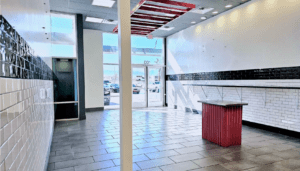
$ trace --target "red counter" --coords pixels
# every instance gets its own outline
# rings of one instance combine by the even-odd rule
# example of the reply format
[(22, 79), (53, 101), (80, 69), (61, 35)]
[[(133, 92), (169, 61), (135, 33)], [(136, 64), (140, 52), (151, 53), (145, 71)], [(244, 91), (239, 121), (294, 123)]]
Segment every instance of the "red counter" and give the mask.
[(198, 101), (202, 103), (202, 138), (206, 139), (219, 145), (225, 147), (237, 145), (241, 145), (242, 121), (242, 109), (243, 105), (249, 105), (246, 103), (241, 103), (226, 101)]

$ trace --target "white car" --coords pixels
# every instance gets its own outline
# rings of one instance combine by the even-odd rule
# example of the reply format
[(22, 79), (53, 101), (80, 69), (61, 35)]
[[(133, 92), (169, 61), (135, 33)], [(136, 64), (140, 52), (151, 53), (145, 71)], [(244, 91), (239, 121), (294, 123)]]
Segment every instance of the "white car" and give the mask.
[(141, 83), (137, 83), (136, 86), (137, 87), (142, 87), (142, 84)]

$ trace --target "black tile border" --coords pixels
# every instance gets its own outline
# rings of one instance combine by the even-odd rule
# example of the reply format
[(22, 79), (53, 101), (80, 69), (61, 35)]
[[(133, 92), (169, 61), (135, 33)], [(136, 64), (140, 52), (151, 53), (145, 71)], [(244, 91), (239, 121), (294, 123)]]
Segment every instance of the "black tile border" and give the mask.
[(300, 79), (300, 66), (295, 66), (293, 67), (271, 68), (260, 69), (242, 70), (231, 71), (209, 72), (191, 73), (183, 74), (166, 75), (166, 80), (171, 81), (178, 81), (199, 80), (259, 80), (280, 79)]
[(266, 125), (252, 122), (243, 120), (242, 123), (242, 125), (244, 125), (260, 129), (272, 132), (277, 133), (284, 135), (290, 136), (292, 137), (299, 138), (300, 141), (300, 132), (293, 131), (289, 130), (276, 127)]
[(41, 57), (33, 55), (34, 51), (24, 39), (18, 33), (2, 15), (0, 15), (0, 77), (8, 78), (25, 79), (33, 79), (48, 80), (52, 80), (53, 74), (51, 68), (43, 61)]
[(104, 109), (104, 107), (99, 107), (95, 108), (86, 108), (85, 110), (86, 112), (90, 112), (103, 111)]

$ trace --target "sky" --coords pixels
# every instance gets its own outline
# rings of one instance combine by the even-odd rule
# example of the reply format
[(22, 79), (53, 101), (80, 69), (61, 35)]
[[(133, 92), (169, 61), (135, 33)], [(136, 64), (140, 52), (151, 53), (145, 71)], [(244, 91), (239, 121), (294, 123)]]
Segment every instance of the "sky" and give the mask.
[[(147, 39), (146, 36), (131, 36), (131, 46), (137, 48), (155, 48), (156, 40), (157, 42), (156, 49), (162, 49), (163, 47), (163, 40), (164, 39), (160, 38)], [(116, 34), (103, 33), (103, 45), (114, 46), (118, 46), (118, 35)]]

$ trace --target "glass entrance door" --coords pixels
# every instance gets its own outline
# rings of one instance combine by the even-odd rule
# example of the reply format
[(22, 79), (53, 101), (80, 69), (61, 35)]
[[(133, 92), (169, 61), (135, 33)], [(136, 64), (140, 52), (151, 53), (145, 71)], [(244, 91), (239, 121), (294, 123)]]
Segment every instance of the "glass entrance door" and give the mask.
[(148, 107), (156, 107), (163, 106), (163, 102), (164, 86), (163, 87), (164, 82), (163, 67), (159, 67), (149, 66), (147, 67), (148, 73)]
[(146, 67), (140, 66), (142, 67), (138, 67), (134, 66), (133, 68), (132, 66), (132, 103), (132, 107), (136, 108), (147, 107), (146, 94), (147, 96), (146, 89)]

